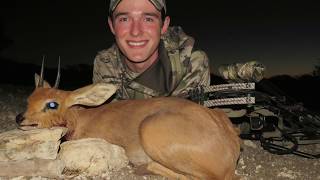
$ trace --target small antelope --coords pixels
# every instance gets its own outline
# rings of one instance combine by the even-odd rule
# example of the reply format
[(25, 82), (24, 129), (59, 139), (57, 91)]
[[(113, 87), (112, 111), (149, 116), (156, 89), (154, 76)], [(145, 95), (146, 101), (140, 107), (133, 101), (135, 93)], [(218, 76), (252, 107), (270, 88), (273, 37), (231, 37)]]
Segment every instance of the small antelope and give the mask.
[(108, 103), (104, 102), (114, 94), (117, 88), (112, 84), (99, 83), (86, 86), (73, 91), (65, 91), (57, 89), (60, 77), (59, 68), (55, 86), (51, 87), (43, 78), (43, 65), (40, 76), (35, 74), (36, 87), (33, 93), (29, 96), (27, 110), (15, 118), (21, 129), (27, 129), (31, 127), (40, 128), (47, 128), (55, 126), (67, 127), (66, 141), (83, 138), (101, 138), (111, 143), (123, 147), (130, 161), (134, 166), (137, 174), (158, 174), (173, 179), (197, 179), (205, 180), (214, 179), (229, 180), (235, 178), (235, 170), (240, 151), (240, 140), (230, 120), (222, 110), (206, 108), (191, 101), (175, 97), (163, 97), (140, 100), (124, 100)]

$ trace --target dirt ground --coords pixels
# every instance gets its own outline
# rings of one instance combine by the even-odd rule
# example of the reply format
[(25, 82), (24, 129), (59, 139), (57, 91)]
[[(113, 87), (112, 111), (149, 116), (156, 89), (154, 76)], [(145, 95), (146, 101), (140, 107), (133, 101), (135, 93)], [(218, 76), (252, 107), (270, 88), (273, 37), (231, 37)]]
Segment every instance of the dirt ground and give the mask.
[[(241, 154), (236, 172), (241, 178), (243, 180), (273, 180), (277, 179), (282, 180), (320, 180), (320, 159), (308, 159), (293, 155), (274, 155), (262, 149), (259, 142), (246, 140), (243, 144), (243, 150)], [(32, 92), (33, 88), (29, 87), (21, 87), (9, 85), (0, 85), (0, 133), (9, 130), (16, 129), (15, 116), (19, 113), (23, 111), (26, 105), (26, 97)], [(109, 176), (102, 174), (98, 177), (87, 177), (83, 175), (73, 176), (66, 176), (61, 178), (84, 179), (99, 179), (122, 180), (164, 180), (165, 178), (158, 176), (138, 176), (132, 173), (132, 168), (128, 167), (113, 173)], [(303, 147), (310, 152), (320, 152), (320, 146), (318, 145)], [(18, 177), (17, 179), (47, 179), (40, 177), (27, 178), (25, 177)], [(8, 179), (4, 177), (0, 177), (0, 179)]]

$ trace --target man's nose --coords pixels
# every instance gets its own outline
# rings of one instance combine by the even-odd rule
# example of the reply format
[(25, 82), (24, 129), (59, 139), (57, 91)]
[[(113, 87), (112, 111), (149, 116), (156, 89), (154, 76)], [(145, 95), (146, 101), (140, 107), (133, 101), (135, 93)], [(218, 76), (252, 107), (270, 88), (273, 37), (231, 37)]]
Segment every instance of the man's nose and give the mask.
[(131, 35), (134, 36), (139, 36), (140, 35), (142, 31), (141, 27), (141, 23), (139, 21), (135, 20), (136, 21), (133, 21), (131, 28)]

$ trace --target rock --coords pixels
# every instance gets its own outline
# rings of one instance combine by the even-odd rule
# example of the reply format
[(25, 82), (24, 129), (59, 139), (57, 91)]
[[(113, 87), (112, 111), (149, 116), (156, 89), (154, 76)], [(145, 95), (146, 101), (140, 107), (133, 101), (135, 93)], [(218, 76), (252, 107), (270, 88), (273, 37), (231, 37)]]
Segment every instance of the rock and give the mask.
[(14, 161), (4, 162), (0, 162), (0, 177), (8, 177), (27, 176), (39, 176), (52, 178), (61, 176), (64, 168), (65, 167), (64, 162), (60, 160), (42, 159), (34, 159), (30, 160), (24, 160)]
[(66, 131), (66, 128), (52, 128), (50, 129), (35, 129), (27, 131), (19, 130), (17, 129), (5, 132), (0, 134), (0, 161), (11, 161), (26, 160), (35, 158), (44, 159), (56, 159), (61, 137), (65, 135)]
[(126, 157), (124, 149), (122, 147), (111, 144), (102, 139), (88, 138), (84, 139), (69, 141), (62, 143), (60, 151), (58, 155), (58, 159), (64, 160), (66, 166), (65, 173), (68, 174), (68, 172), (74, 172), (79, 174), (84, 173), (89, 176), (93, 176), (98, 175), (102, 173), (107, 173), (113, 171), (119, 170), (124, 167), (128, 166), (128, 158)]
[(249, 147), (256, 149), (257, 147), (257, 146), (253, 141), (249, 140), (243, 140), (243, 144)]

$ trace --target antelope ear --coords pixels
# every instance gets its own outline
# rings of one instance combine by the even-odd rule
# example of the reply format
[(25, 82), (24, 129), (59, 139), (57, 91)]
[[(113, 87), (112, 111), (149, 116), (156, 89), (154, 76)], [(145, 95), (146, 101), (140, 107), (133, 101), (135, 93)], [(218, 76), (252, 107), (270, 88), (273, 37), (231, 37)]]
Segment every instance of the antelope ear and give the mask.
[(73, 91), (67, 98), (66, 101), (66, 106), (69, 107), (76, 104), (81, 105), (92, 106), (96, 106), (100, 105), (110, 98), (115, 92), (116, 92), (117, 88), (115, 85), (103, 83), (97, 83), (95, 84), (89, 85), (78, 89)]
[[(36, 88), (39, 87), (40, 77), (36, 72), (35, 74), (35, 86)], [(40, 87), (47, 88), (51, 88), (50, 84), (45, 80), (43, 80), (43, 85)]]

